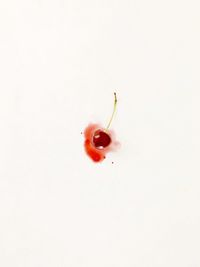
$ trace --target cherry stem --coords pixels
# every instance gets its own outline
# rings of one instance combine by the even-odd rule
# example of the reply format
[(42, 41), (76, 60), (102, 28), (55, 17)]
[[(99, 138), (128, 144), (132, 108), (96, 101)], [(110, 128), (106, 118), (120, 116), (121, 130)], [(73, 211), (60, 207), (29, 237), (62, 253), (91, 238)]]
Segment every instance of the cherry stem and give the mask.
[(106, 130), (108, 130), (112, 122), (114, 115), (116, 111), (117, 101), (117, 96), (115, 91), (114, 94), (114, 105), (112, 114), (108, 124), (106, 128)]

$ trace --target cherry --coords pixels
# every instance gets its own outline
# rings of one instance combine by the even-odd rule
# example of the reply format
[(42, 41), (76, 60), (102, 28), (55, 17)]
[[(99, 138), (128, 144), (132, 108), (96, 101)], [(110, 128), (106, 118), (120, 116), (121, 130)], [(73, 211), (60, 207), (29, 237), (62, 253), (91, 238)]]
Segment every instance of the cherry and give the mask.
[(106, 158), (105, 156), (107, 152), (111, 151), (116, 142), (115, 141), (113, 146), (112, 142), (113, 144), (113, 138), (111, 138), (112, 131), (110, 133), (109, 128), (113, 119), (116, 109), (117, 101), (117, 97), (115, 92), (114, 95), (114, 106), (112, 114), (108, 124), (106, 128), (102, 128), (102, 127), (96, 124), (89, 124), (84, 133), (85, 137), (85, 150), (88, 156), (95, 162), (100, 162)]
[(111, 141), (112, 141), (110, 136), (106, 132), (99, 129), (95, 131), (93, 137), (93, 143), (96, 148), (101, 149), (102, 149), (110, 145)]

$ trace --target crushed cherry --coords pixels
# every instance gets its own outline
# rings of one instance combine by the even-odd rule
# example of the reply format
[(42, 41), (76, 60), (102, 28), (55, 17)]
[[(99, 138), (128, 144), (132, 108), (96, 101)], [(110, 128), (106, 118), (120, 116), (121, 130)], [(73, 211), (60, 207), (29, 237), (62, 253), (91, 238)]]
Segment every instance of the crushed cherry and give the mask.
[(99, 162), (103, 161), (106, 157), (106, 154), (114, 149), (117, 143), (116, 142), (112, 131), (109, 131), (109, 128), (113, 119), (116, 109), (117, 101), (117, 97), (115, 92), (114, 94), (114, 105), (112, 114), (108, 124), (106, 128), (104, 128), (97, 124), (89, 124), (86, 128), (84, 132), (85, 141), (84, 144), (85, 150), (88, 156), (95, 162)]

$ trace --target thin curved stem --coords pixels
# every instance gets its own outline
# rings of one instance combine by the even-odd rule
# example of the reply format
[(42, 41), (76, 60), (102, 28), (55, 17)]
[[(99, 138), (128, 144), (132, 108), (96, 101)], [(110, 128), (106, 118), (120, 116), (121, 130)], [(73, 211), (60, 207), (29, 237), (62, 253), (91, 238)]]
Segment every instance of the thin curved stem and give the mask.
[(106, 130), (108, 130), (112, 122), (114, 115), (116, 111), (117, 101), (117, 96), (115, 91), (114, 94), (114, 105), (112, 114), (108, 124), (106, 128)]

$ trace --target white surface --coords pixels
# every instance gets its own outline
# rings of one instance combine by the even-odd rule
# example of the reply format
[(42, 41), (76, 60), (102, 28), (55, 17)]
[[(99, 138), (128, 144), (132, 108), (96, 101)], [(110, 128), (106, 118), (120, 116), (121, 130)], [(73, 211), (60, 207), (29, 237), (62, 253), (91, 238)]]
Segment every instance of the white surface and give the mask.
[[(5, 267), (104, 267), (195, 267), (200, 266), (200, 166), (200, 30), (200, 1), (163, 0), (141, 1), (53, 0), (17, 1), (1, 1), (0, 6), (0, 220), (0, 266)], [(85, 155), (83, 148), (83, 139), (80, 133), (90, 121), (106, 124), (112, 111), (113, 90), (117, 91), (119, 100), (118, 111), (112, 125), (122, 146), (118, 152), (110, 155), (102, 164), (95, 165)]]

